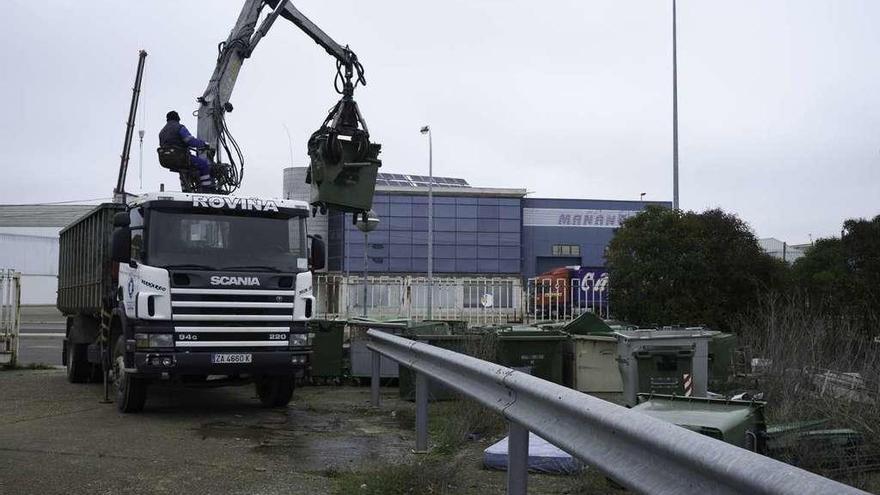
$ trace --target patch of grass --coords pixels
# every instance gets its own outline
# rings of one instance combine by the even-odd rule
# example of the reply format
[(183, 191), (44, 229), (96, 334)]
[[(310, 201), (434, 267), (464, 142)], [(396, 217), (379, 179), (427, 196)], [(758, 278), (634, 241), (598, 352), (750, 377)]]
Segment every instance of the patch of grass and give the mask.
[[(441, 455), (450, 455), (456, 452), (469, 441), (481, 440), (486, 438), (499, 436), (507, 430), (503, 418), (499, 415), (486, 409), (474, 401), (463, 399), (458, 400), (433, 402), (429, 404), (428, 419), (429, 440), (432, 445), (432, 452)], [(415, 407), (401, 407), (392, 412), (400, 428), (412, 431), (415, 427)]]
[(54, 366), (43, 363), (30, 363), (26, 365), (17, 365), (5, 364), (0, 367), (0, 371), (30, 370), (49, 370), (54, 369)]
[(461, 493), (462, 489), (458, 484), (456, 475), (459, 469), (457, 465), (446, 458), (439, 458), (435, 456), (429, 456), (417, 463), (385, 466), (376, 470), (365, 472), (351, 472), (335, 475), (339, 479), (335, 492), (340, 495), (433, 495), (456, 494)]
[(472, 400), (463, 399), (438, 404), (434, 407), (443, 409), (429, 412), (429, 429), (430, 435), (435, 445), (435, 452), (442, 454), (452, 454), (459, 450), (466, 442), (499, 436), (506, 432), (506, 425), (504, 419), (498, 414), (488, 410)]
[(593, 469), (587, 468), (577, 475), (572, 477), (568, 480), (564, 489), (564, 493), (572, 494), (595, 495), (613, 495), (626, 493), (626, 490), (607, 478), (597, 471)]

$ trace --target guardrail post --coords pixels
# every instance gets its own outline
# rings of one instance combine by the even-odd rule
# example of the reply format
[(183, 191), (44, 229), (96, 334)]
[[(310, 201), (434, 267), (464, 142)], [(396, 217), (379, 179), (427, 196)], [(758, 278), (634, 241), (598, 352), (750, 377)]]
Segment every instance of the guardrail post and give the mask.
[(375, 407), (379, 407), (380, 403), (380, 375), (381, 357), (379, 353), (375, 351), (371, 351), (371, 404)]
[(428, 389), (428, 381), (426, 375), (420, 372), (415, 372), (416, 377), (415, 382), (415, 391), (416, 413), (415, 425), (416, 433), (416, 444), (415, 453), (428, 453), (427, 427)]
[(508, 452), (508, 456), (507, 495), (526, 495), (527, 491), (529, 438), (529, 430), (525, 427), (515, 422), (509, 421)]

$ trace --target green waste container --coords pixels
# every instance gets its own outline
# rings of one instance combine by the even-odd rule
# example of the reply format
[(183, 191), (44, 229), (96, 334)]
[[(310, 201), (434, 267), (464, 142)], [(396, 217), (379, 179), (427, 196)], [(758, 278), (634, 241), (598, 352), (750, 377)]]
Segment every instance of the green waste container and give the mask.
[(456, 335), (463, 334), (467, 334), (469, 330), (468, 322), (464, 320), (424, 320), (420, 323), (428, 324), (429, 323), (436, 323), (445, 324), (449, 329), (452, 334)]
[[(441, 321), (430, 321), (426, 322), (401, 319), (387, 320), (383, 321), (360, 318), (348, 320), (351, 333), (351, 344), (350, 348), (351, 364), (351, 376), (358, 378), (367, 378), (372, 376), (372, 354), (367, 347), (367, 330), (375, 329), (406, 338), (411, 338), (415, 335), (446, 335), (450, 333), (448, 324)], [(396, 378), (400, 375), (397, 363), (385, 357), (381, 357), (380, 364), (380, 376), (384, 378)]]
[(614, 333), (618, 340), (618, 362), (623, 385), (623, 398), (627, 406), (634, 406), (637, 402), (637, 393), (648, 393), (682, 395), (689, 395), (697, 397), (705, 397), (708, 389), (708, 341), (719, 333), (699, 328), (694, 329), (670, 330), (643, 329), (631, 331), (618, 331)]
[(532, 327), (515, 327), (508, 330), (501, 330), (496, 332), (497, 340), (497, 363), (558, 384), (563, 384), (563, 364), (564, 346), (569, 336), (561, 332), (536, 330)]
[[(311, 184), (310, 199), (311, 205), (325, 209), (356, 213), (364, 213), (371, 210), (378, 171), (382, 161), (377, 158), (380, 152), (380, 145), (366, 141), (360, 141), (356, 144), (347, 140), (337, 140), (326, 134), (315, 133), (309, 141), (308, 146), (311, 162), (307, 180)], [(328, 154), (323, 150), (334, 148), (337, 152)]]
[[(489, 341), (495, 338), (491, 335), (460, 335), (413, 335), (412, 339), (455, 352), (485, 359), (483, 355), (493, 344)], [(415, 399), (415, 372), (405, 367), (401, 367), (399, 377), (399, 394), (402, 399), (411, 401)], [(452, 390), (429, 378), (428, 383), (428, 399), (432, 401), (451, 400), (455, 398), (455, 394)]]
[(727, 333), (719, 333), (711, 338), (708, 345), (709, 373), (709, 383), (712, 388), (719, 388), (731, 381), (733, 373), (732, 369), (734, 356), (737, 344), (737, 339), (735, 335)]
[(623, 385), (617, 361), (617, 339), (613, 333), (604, 332), (587, 335), (571, 335), (566, 347), (564, 367), (566, 371), (565, 385), (581, 392), (600, 396), (606, 399), (619, 399), (619, 395), (623, 393)]
[(767, 428), (764, 413), (765, 402), (673, 396), (668, 395), (638, 394), (638, 404), (632, 408), (639, 412), (745, 449), (765, 454), (765, 440)]
[(334, 378), (342, 377), (344, 373), (343, 356), (343, 345), (346, 320), (312, 320), (310, 324), (314, 336), (312, 340), (311, 377)]

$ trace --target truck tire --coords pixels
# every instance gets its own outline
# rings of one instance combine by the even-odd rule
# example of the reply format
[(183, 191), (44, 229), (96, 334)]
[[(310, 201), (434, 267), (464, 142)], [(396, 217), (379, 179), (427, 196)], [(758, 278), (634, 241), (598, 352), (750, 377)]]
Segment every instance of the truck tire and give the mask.
[(270, 376), (260, 378), (255, 381), (255, 388), (263, 407), (282, 407), (287, 405), (292, 398), (294, 387), (294, 380), (292, 376)]
[(88, 344), (76, 344), (68, 341), (65, 346), (66, 348), (66, 364), (67, 378), (70, 383), (84, 383), (89, 380), (91, 373), (91, 366), (88, 362), (87, 357)]
[(142, 379), (125, 372), (125, 364), (124, 360), (125, 348), (124, 339), (121, 335), (116, 341), (114, 348), (113, 359), (113, 372), (112, 370), (113, 382), (116, 393), (116, 405), (118, 410), (123, 413), (136, 413), (142, 411), (144, 407), (146, 399), (146, 391), (147, 383)]

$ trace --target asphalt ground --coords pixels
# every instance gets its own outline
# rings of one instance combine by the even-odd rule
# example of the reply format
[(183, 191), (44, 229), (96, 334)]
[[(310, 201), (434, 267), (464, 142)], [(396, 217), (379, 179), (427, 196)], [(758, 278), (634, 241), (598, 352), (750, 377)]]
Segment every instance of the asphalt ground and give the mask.
[[(286, 408), (263, 409), (259, 404), (252, 386), (194, 389), (157, 386), (150, 389), (145, 413), (128, 415), (119, 414), (113, 404), (101, 404), (103, 386), (96, 384), (67, 384), (63, 370), (19, 370), (0, 373), (0, 494), (155, 494), (174, 493), (247, 494), (334, 493), (331, 472), (354, 471), (413, 460), (413, 431), (402, 428), (385, 407), (380, 411), (369, 406), (369, 388), (350, 387), (304, 387), (295, 391), (293, 402)], [(395, 407), (399, 401), (396, 388), (383, 391), (383, 406)]]
[(61, 366), (62, 362), (62, 345), (65, 328), (64, 322), (50, 323), (42, 323), (22, 322), (20, 329), (19, 354), (18, 361), (20, 365), (38, 364), (55, 365)]

